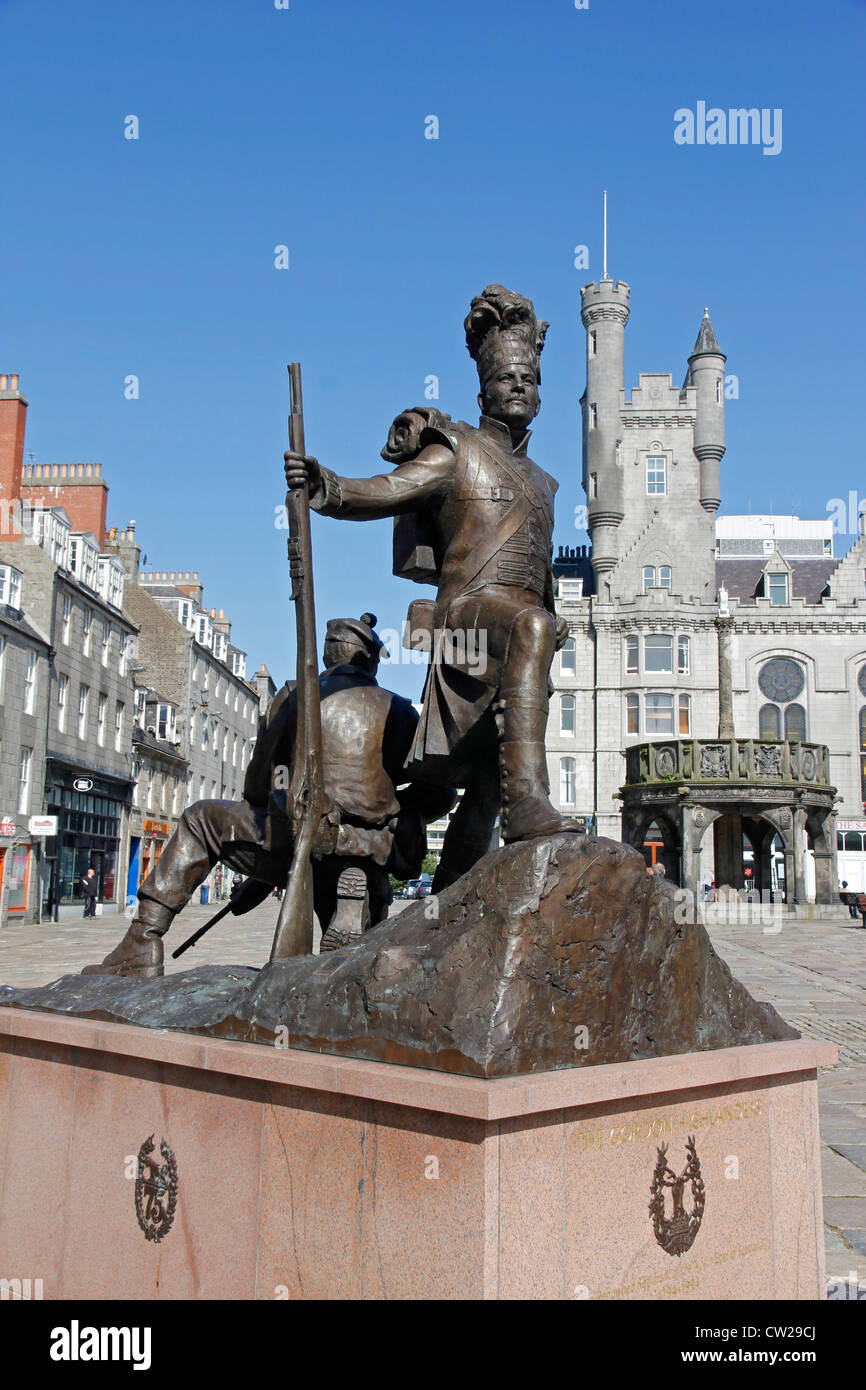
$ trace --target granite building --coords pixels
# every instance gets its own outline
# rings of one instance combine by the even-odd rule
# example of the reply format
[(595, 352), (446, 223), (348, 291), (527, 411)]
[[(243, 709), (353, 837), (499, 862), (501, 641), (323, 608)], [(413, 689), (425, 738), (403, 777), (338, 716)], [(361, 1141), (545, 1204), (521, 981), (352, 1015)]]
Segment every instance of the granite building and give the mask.
[[(692, 741), (717, 738), (719, 727), (719, 616), (730, 613), (733, 720), (739, 738), (794, 740), (829, 746), (830, 782), (839, 789), (839, 815), (848, 822), (863, 817), (866, 798), (866, 540), (861, 533), (844, 559), (835, 555), (832, 523), (794, 518), (719, 516), (726, 393), (735, 387), (706, 310), (680, 387), (669, 373), (641, 373), (629, 396), (625, 386), (624, 351), (630, 292), (626, 283), (603, 279), (582, 289), (582, 319), (586, 332), (586, 390), (582, 398), (583, 469), (590, 547), (561, 548), (554, 563), (560, 613), (570, 621), (570, 641), (555, 659), (547, 751), (553, 798), (562, 810), (593, 817), (598, 833), (619, 838), (627, 749), (652, 740)], [(678, 848), (655, 826), (647, 841), (648, 858), (660, 854), (676, 874)], [(701, 848), (707, 880), (713, 876), (712, 836)]]

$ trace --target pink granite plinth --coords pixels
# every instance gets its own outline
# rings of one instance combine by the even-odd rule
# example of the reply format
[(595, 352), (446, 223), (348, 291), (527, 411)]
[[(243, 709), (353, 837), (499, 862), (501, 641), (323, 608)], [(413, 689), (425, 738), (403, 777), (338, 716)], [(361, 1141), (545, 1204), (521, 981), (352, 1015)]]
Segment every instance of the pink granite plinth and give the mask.
[[(0, 1279), (41, 1279), (45, 1298), (421, 1299), (732, 1299), (821, 1298), (824, 1280), (816, 1067), (836, 1061), (835, 1047), (807, 1040), (775, 1042), (688, 1055), (491, 1080), (0, 1008)], [(705, 1202), (700, 1226), (684, 1254), (667, 1253), (656, 1238), (648, 1205), (660, 1148), (666, 1144), (670, 1186), (665, 1188), (664, 1220), (671, 1220), (690, 1135), (694, 1138)], [(174, 1153), (178, 1178), (172, 1224), (160, 1242), (148, 1240), (135, 1215), (136, 1155), (151, 1134)], [(681, 1183), (684, 1217), (694, 1213), (697, 1185)]]

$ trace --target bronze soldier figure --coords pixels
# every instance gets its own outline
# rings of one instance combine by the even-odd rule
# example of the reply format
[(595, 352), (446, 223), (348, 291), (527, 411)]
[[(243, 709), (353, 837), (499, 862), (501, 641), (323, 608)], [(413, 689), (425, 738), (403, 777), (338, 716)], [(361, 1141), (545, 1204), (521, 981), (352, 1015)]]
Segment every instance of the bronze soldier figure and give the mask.
[(364, 479), (339, 477), (310, 457), (289, 450), (285, 455), (286, 482), (293, 489), (309, 479), (311, 507), (326, 516), (356, 520), (396, 517), (395, 556), (402, 556), (406, 527), (425, 542), (395, 571), (438, 586), (435, 604), (430, 604), (431, 660), (423, 696), (422, 715), (406, 765), (408, 775), (466, 788), (447, 832), (434, 890), (456, 880), (489, 849), (497, 815), (505, 842), (578, 830), (577, 823), (558, 814), (550, 802), (545, 752), (549, 672), (554, 652), (568, 639), (567, 623), (555, 614), (551, 566), (554, 495), (559, 485), (527, 456), (528, 426), (539, 410), (540, 360), (547, 324), (537, 321), (531, 300), (493, 284), (473, 300), (465, 325), (467, 347), (479, 370), (481, 419), (478, 429), (426, 408), (406, 412), (395, 421), (382, 456), (397, 465), (393, 472)]
[[(313, 846), (314, 905), (323, 931), (321, 950), (337, 949), (386, 916), (392, 896), (388, 874), (409, 878), (420, 872), (426, 849), (426, 824), (451, 810), (457, 797), (453, 789), (408, 782), (404, 764), (414, 739), (419, 717), (409, 701), (380, 687), (375, 676), (384, 647), (375, 631), (375, 615), (365, 613), (360, 620), (338, 619), (328, 622), (324, 651), (325, 672), (320, 677), (325, 790), (331, 807), (319, 823)], [(155, 868), (138, 888), (139, 908), (124, 938), (100, 965), (87, 966), (83, 972), (154, 977), (163, 973), (163, 935), (217, 862), (250, 877), (238, 913), (264, 900), (274, 886), (284, 886), (292, 851), (290, 814), (287, 799), (295, 741), (297, 708), (294, 683), (287, 683), (268, 707), (245, 778), (243, 801), (203, 800), (188, 807)]]

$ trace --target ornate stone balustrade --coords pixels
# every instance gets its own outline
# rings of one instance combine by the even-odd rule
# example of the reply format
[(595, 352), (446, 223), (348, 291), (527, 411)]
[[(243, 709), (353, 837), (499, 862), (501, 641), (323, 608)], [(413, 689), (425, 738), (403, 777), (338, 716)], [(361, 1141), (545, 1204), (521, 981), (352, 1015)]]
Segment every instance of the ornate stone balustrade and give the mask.
[(626, 788), (668, 783), (746, 785), (769, 787), (795, 783), (824, 788), (830, 786), (828, 746), (794, 740), (718, 739), (668, 739), (635, 745), (626, 751)]

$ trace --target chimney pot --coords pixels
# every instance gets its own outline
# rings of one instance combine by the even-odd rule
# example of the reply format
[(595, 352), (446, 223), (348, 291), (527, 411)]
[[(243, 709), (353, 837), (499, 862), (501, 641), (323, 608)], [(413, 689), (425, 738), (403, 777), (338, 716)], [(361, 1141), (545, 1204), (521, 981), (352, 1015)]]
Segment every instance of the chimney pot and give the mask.
[(8, 387), (8, 374), (2, 373), (4, 374), (0, 374), (0, 390), (5, 391)]
[(19, 373), (12, 373), (10, 377), (10, 389), (14, 391), (18, 390), (19, 377)]

